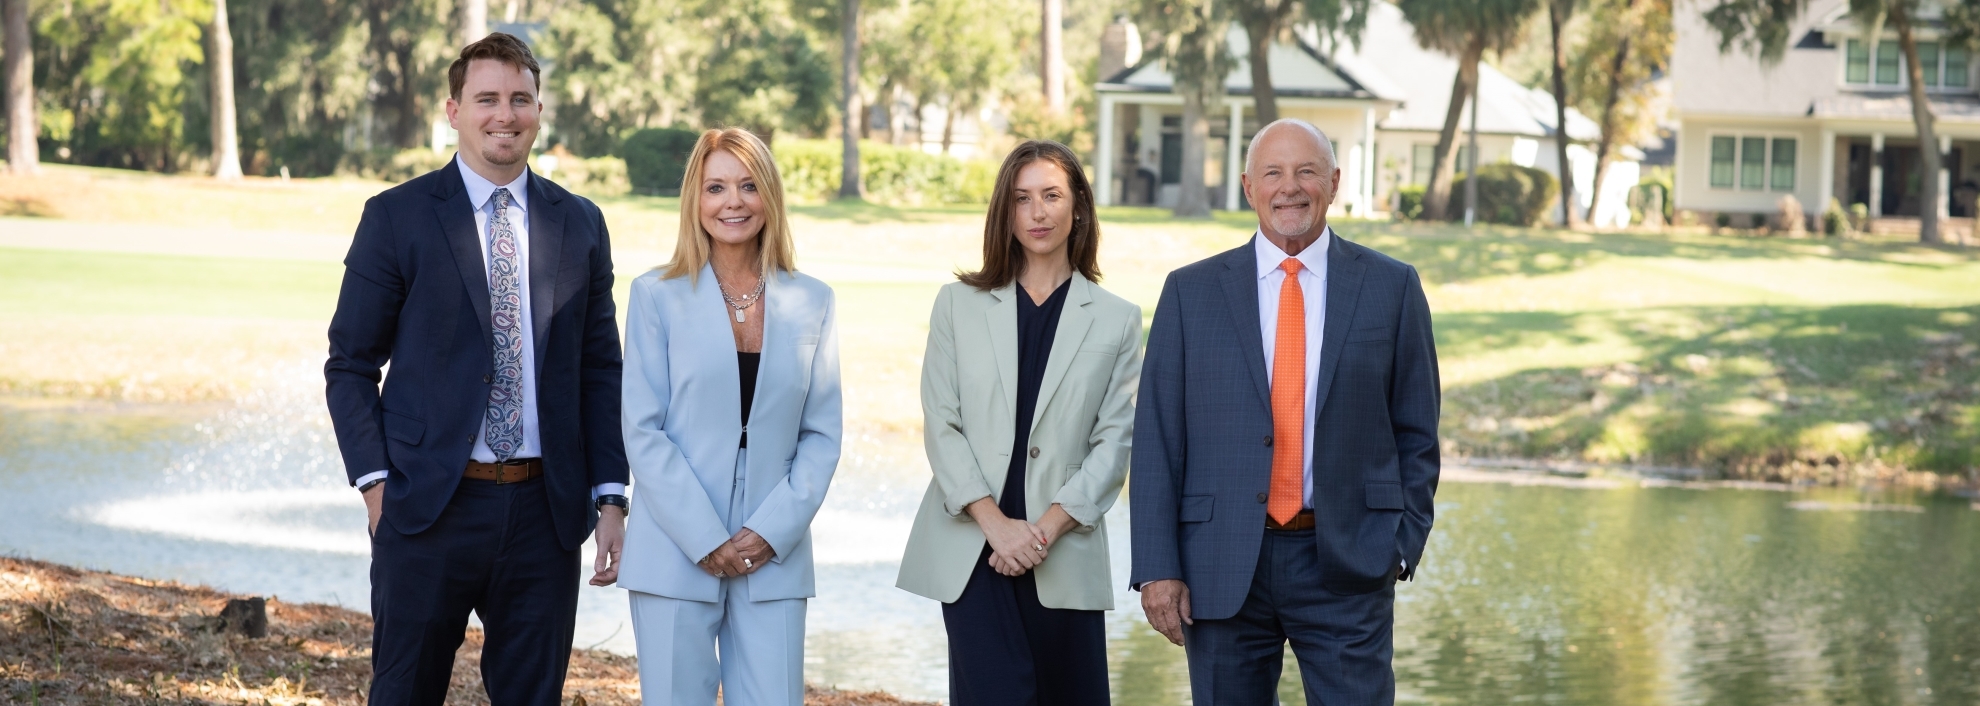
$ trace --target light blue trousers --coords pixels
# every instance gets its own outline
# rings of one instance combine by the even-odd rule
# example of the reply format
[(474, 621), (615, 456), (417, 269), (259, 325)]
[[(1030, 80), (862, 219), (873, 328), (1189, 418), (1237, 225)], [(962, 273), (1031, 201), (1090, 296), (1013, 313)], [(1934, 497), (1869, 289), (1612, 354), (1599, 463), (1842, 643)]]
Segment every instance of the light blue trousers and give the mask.
[[(749, 599), (747, 577), (724, 578), (716, 602), (683, 600), (629, 590), (643, 702), (646, 706), (713, 706), (720, 685), (724, 706), (801, 706), (803, 694), (803, 649), (807, 601), (801, 598), (755, 602)], [(739, 531), (745, 519), (742, 505), (747, 449), (738, 453), (735, 483), (731, 491), (728, 531)]]

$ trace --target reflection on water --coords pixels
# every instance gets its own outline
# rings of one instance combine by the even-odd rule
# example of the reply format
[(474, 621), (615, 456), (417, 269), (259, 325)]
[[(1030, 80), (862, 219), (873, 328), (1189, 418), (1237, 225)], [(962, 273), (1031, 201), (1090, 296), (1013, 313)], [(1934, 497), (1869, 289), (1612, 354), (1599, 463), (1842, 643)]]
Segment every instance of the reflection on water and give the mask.
[[(1931, 495), (1778, 492), (1569, 482), (1551, 484), (1447, 483), (1440, 493), (1438, 524), (1418, 580), (1399, 589), (1396, 659), (1399, 701), (1461, 704), (1980, 704), (1980, 514), (1967, 500)], [(234, 406), (185, 409), (0, 406), (0, 551), (241, 591), (366, 607), (368, 559), (361, 504), (345, 484), (311, 365), (271, 372), (258, 392)], [(929, 698), (946, 697), (946, 647), (937, 605), (892, 588), (895, 565), (919, 487), (851, 462), (816, 525), (819, 589), (808, 618), (807, 676), (814, 681)], [(1107, 623), (1117, 704), (1187, 704), (1188, 683), (1181, 653), (1143, 623), (1135, 595), (1122, 590)], [(585, 588), (576, 643), (630, 652), (632, 644), (622, 590)], [(1117, 585), (1125, 584), (1127, 517), (1119, 509), (1111, 516)], [(1285, 704), (1304, 703), (1290, 657), (1280, 691)]]

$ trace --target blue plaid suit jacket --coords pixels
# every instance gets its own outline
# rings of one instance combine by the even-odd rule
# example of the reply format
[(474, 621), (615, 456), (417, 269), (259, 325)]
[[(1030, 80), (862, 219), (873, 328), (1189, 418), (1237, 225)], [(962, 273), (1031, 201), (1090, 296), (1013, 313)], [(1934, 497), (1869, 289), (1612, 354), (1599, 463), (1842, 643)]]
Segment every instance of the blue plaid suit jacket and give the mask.
[[(1132, 520), (1132, 584), (1180, 578), (1190, 587), (1193, 618), (1220, 620), (1236, 614), (1248, 594), (1263, 538), (1272, 453), (1269, 384), (1259, 325), (1255, 254), (1247, 244), (1177, 270), (1166, 280), (1152, 323), (1141, 375), (1129, 491)], [(1430, 312), (1415, 268), (1340, 237), (1336, 231), (1328, 255), (1327, 309), (1316, 395), (1319, 401), (1313, 436), (1313, 500), (1322, 589), (1344, 595), (1369, 593), (1410, 577), (1420, 560), (1433, 519), (1432, 501), (1438, 477), (1440, 388)]]

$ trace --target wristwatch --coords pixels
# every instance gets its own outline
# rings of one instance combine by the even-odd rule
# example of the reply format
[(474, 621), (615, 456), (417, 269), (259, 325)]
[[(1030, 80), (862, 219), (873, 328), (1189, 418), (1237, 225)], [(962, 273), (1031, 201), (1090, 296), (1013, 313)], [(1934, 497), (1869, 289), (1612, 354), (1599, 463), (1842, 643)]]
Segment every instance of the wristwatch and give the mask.
[(358, 487), (358, 492), (363, 493), (375, 486), (385, 482), (386, 478), (379, 478), (370, 481)]
[(629, 512), (629, 502), (627, 496), (616, 494), (605, 494), (599, 496), (595, 502), (595, 508), (600, 511), (607, 505), (615, 506), (619, 508), (624, 512)]

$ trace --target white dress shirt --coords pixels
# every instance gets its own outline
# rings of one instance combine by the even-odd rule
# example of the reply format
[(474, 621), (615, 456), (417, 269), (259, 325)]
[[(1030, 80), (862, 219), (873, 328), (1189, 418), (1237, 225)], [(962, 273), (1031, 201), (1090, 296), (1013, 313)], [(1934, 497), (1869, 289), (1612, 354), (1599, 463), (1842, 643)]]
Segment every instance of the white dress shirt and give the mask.
[[(507, 189), (511, 199), (504, 216), (517, 240), (519, 281), (521, 338), (525, 343), (520, 361), (524, 372), (521, 382), (523, 440), (515, 458), (535, 458), (541, 456), (540, 430), (538, 412), (531, 307), (529, 265), (530, 250), (528, 208), (528, 168), (509, 184), (498, 185), (469, 168), (457, 154), (456, 163), (471, 203), (475, 206), (475, 222), (484, 261), (482, 271), (485, 277), (489, 269), (492, 236), (489, 226), (495, 212), (494, 195), (498, 187)], [(483, 433), (476, 434), (470, 460), (491, 464), (497, 460)], [(593, 488), (594, 499), (601, 494), (624, 494), (625, 484), (603, 483)], [(382, 470), (360, 477), (356, 484), (361, 485), (390, 474)]]
[(1332, 236), (1331, 228), (1325, 228), (1320, 238), (1293, 257), (1259, 233), (1255, 233), (1253, 242), (1257, 259), (1259, 312), (1266, 371), (1273, 371), (1281, 292), (1286, 276), (1282, 263), (1290, 257), (1302, 262), (1297, 281), (1303, 294), (1306, 343), (1304, 364), (1305, 388), (1302, 453), (1303, 489), (1303, 508), (1312, 509), (1312, 482), (1313, 434), (1318, 404), (1316, 394), (1325, 321), (1328, 250)]

